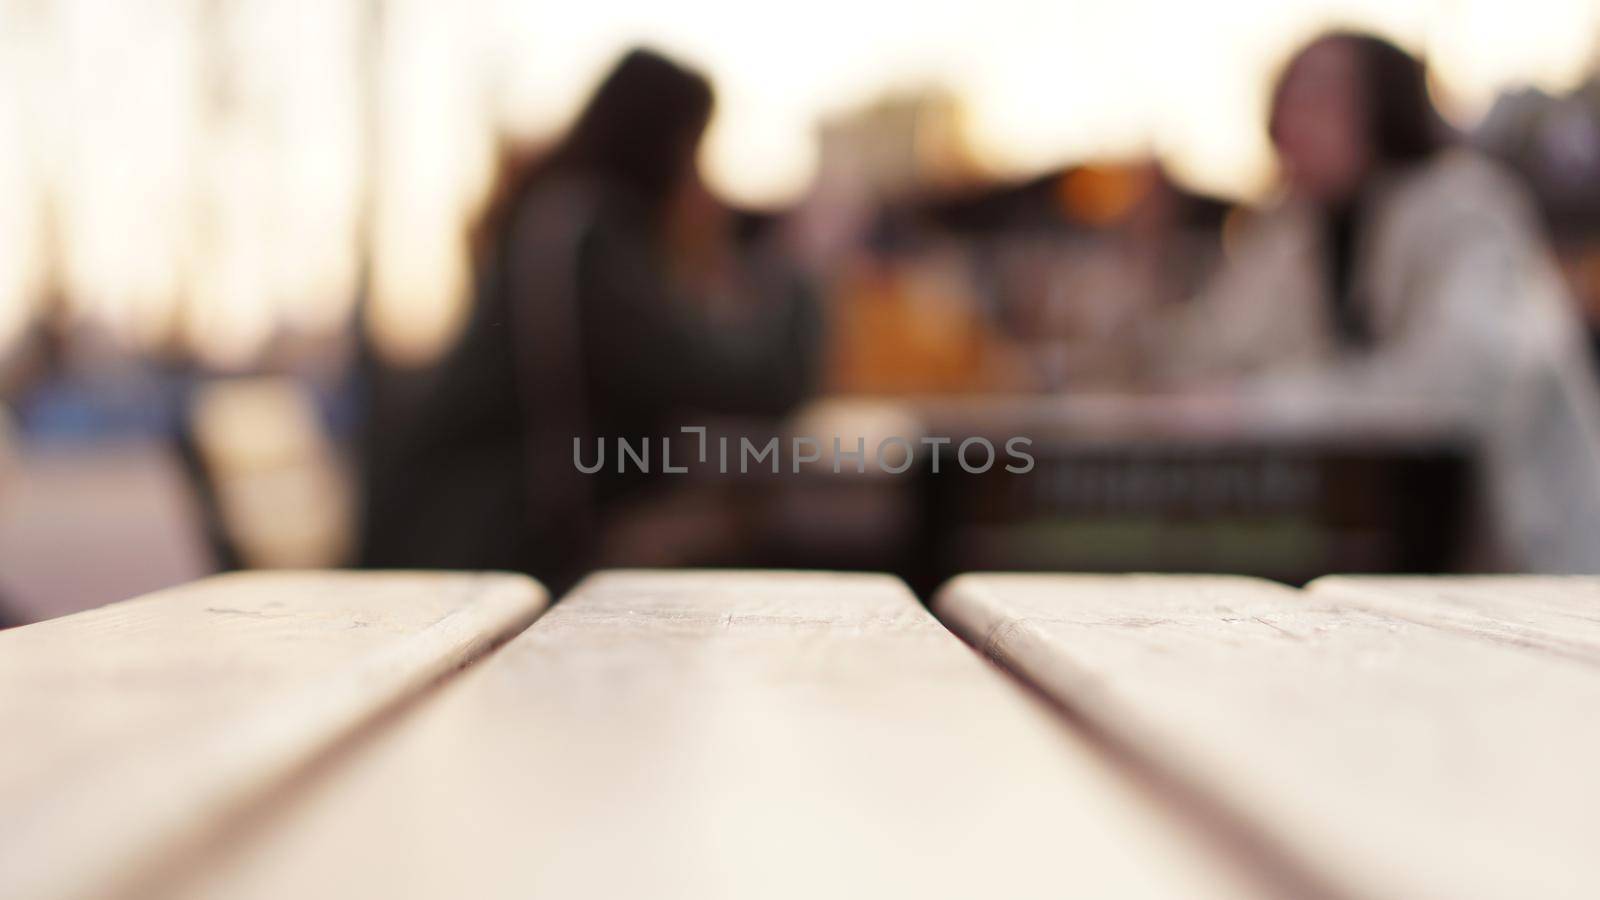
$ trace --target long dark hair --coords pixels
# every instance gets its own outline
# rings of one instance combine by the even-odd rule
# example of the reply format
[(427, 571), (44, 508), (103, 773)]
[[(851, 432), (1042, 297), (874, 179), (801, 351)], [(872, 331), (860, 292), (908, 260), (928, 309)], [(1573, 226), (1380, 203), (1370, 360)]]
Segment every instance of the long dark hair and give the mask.
[(530, 190), (556, 175), (585, 175), (630, 193), (650, 218), (658, 220), (682, 174), (689, 168), (712, 110), (713, 96), (709, 82), (703, 76), (649, 49), (637, 48), (628, 52), (605, 77), (564, 138), (543, 156), (516, 150), (504, 153), (486, 211), (474, 229), (474, 246), (482, 248), (508, 225), (513, 211)]
[[(1366, 117), (1365, 129), (1375, 165), (1390, 169), (1410, 167), (1430, 159), (1451, 141), (1451, 133), (1429, 97), (1424, 63), (1386, 40), (1369, 34), (1343, 31), (1324, 34), (1302, 48), (1284, 69), (1274, 89), (1268, 132), (1276, 138), (1283, 90), (1296, 65), (1313, 49), (1330, 45), (1348, 46), (1354, 51), (1361, 101)], [(1322, 210), (1322, 227), (1327, 249), (1325, 268), (1329, 320), (1335, 336), (1348, 351), (1369, 351), (1377, 339), (1367, 304), (1361, 296), (1357, 277), (1359, 234), (1370, 198), (1360, 189), (1355, 195)]]
[(1283, 70), (1273, 90), (1269, 133), (1276, 132), (1276, 119), (1284, 86), (1293, 67), (1311, 49), (1333, 43), (1352, 47), (1356, 56), (1361, 95), (1367, 118), (1367, 130), (1376, 161), (1381, 165), (1403, 165), (1423, 161), (1450, 143), (1453, 133), (1433, 104), (1427, 85), (1426, 69), (1422, 61), (1384, 39), (1371, 34), (1353, 31), (1334, 31), (1322, 34), (1304, 46)]

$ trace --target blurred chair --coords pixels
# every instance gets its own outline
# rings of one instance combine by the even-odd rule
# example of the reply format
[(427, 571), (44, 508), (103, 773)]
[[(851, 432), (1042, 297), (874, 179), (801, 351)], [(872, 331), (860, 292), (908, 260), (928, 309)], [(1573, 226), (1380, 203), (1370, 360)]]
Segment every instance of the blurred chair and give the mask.
[[(0, 404), (0, 503), (2, 503), (11, 476), (15, 468), (15, 442), (10, 414), (4, 406)], [(23, 623), (20, 614), (11, 608), (2, 586), (0, 586), (0, 630)]]
[(234, 563), (248, 568), (325, 568), (349, 563), (354, 541), (355, 507), (351, 477), (321, 422), (313, 400), (304, 388), (287, 378), (263, 377), (222, 380), (198, 388), (190, 402), (189, 421), (193, 450), (202, 480), (202, 495), (210, 499)]

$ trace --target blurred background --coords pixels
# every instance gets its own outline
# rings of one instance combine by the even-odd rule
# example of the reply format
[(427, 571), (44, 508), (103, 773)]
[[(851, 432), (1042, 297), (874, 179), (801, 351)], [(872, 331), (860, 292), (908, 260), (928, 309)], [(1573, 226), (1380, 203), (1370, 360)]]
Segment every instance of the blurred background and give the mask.
[[(1595, 570), (1600, 564), (1591, 364), (1600, 347), (1600, 4), (1590, 0), (1226, 0), (1222, 2), (816, 2), (790, 12), (719, 2), (557, 4), (532, 0), (0, 0), (0, 618), (15, 623), (62, 614), (231, 567), (490, 565), (528, 569), (557, 583), (597, 564), (814, 566), (895, 570), (920, 587), (973, 568), (1233, 571), (1301, 581), (1329, 571)], [(723, 435), (811, 434), (823, 438), (1029, 436), (1038, 465), (1030, 474), (864, 476), (823, 464), (780, 476), (606, 479), (574, 489), (504, 459), (559, 459), (572, 436), (654, 435), (706, 422)], [(1377, 103), (1395, 69), (1297, 54), (1330, 28), (1368, 31), (1427, 63), (1425, 93), (1462, 164), (1431, 182), (1375, 150), (1356, 186), (1321, 194), (1294, 161), (1339, 142), (1317, 125), (1339, 115), (1329, 82)], [(1294, 280), (1270, 283), (1242, 319), (1209, 304), (1287, 223), (1272, 216), (1297, 204), (1319, 209), (1332, 283), (1327, 347), (1300, 346), (1266, 321), (1296, 306)], [(636, 386), (675, 378), (684, 356), (647, 350), (615, 385), (591, 362), (692, 321), (686, 348), (742, 343), (782, 369), (759, 398), (713, 387), (645, 397)], [(645, 142), (662, 159), (688, 147), (698, 199), (674, 186), (661, 214), (541, 199), (551, 181), (628, 180), (607, 149)], [(630, 48), (644, 45), (673, 69), (636, 78), (630, 123), (581, 141), (581, 112)], [(628, 131), (673, 100), (672, 71), (715, 91), (701, 136)], [(1435, 349), (1432, 375), (1350, 373), (1418, 335), (1475, 334)], [(577, 326), (530, 314), (562, 278), (517, 279), (521, 259), (577, 271)], [(623, 269), (678, 317), (630, 326), (641, 299), (607, 280)], [(430, 552), (476, 529), (512, 539), (495, 554)], [(546, 220), (576, 222), (570, 255), (552, 250), (565, 238), (514, 224), (542, 202)], [(1254, 345), (1184, 362), (1210, 336), (1199, 317)], [(1416, 275), (1427, 262), (1504, 258), (1498, 267)], [(725, 369), (726, 381), (766, 385), (759, 370)], [(1454, 244), (1438, 223), (1484, 223)], [(1449, 311), (1498, 304), (1471, 326)]]

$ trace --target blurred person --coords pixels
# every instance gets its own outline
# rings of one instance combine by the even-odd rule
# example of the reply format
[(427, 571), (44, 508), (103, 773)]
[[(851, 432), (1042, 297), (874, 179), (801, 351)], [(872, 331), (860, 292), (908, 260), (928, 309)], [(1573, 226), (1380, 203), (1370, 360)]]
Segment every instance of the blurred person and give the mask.
[[(605, 78), (566, 136), (544, 156), (503, 166), (489, 207), (475, 234), (475, 309), (456, 348), (438, 365), (424, 399), (401, 426), (381, 438), (394, 445), (369, 475), (363, 558), (367, 565), (516, 569), (536, 574), (555, 590), (590, 567), (608, 524), (626, 519), (629, 506), (661, 487), (660, 442), (703, 420), (696, 413), (777, 416), (801, 400), (811, 383), (819, 324), (808, 293), (781, 265), (742, 257), (731, 242), (729, 215), (699, 180), (695, 160), (714, 100), (704, 77), (646, 49), (627, 54)], [(617, 474), (617, 439), (650, 441), (653, 473)], [(581, 474), (575, 464), (574, 439), (583, 439), (584, 461), (593, 462), (597, 438), (609, 447), (605, 467), (593, 476)]]
[(1268, 129), (1282, 168), (1280, 199), (1243, 225), (1221, 270), (1202, 297), (1161, 330), (1155, 366), (1172, 383), (1229, 383), (1236, 389), (1297, 405), (1315, 397), (1410, 398), (1465, 421), (1480, 435), (1496, 532), (1511, 565), (1547, 571), (1600, 570), (1600, 405), (1579, 327), (1527, 193), (1510, 175), (1456, 143), (1431, 103), (1423, 63), (1380, 38), (1343, 31), (1318, 37), (1291, 59), (1273, 92)]

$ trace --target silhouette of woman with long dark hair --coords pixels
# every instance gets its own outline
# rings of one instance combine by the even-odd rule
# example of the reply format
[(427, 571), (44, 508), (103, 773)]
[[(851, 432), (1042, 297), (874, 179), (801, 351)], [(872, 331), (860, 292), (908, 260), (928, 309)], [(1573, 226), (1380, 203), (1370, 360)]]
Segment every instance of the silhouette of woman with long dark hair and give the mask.
[(438, 368), (426, 399), (390, 439), (403, 442), (371, 476), (364, 557), (369, 565), (518, 569), (559, 586), (591, 566), (598, 535), (636, 498), (651, 491), (660, 473), (616, 475), (615, 460), (591, 477), (574, 465), (574, 439), (593, 449), (596, 439), (658, 442), (699, 421), (693, 413), (779, 415), (799, 401), (810, 383), (819, 328), (810, 298), (776, 266), (754, 266), (734, 252), (723, 211), (699, 183), (695, 159), (714, 101), (706, 79), (650, 51), (634, 50), (609, 73), (563, 140), (545, 155), (504, 164), (491, 202), (474, 235), (476, 305), (462, 339)]

